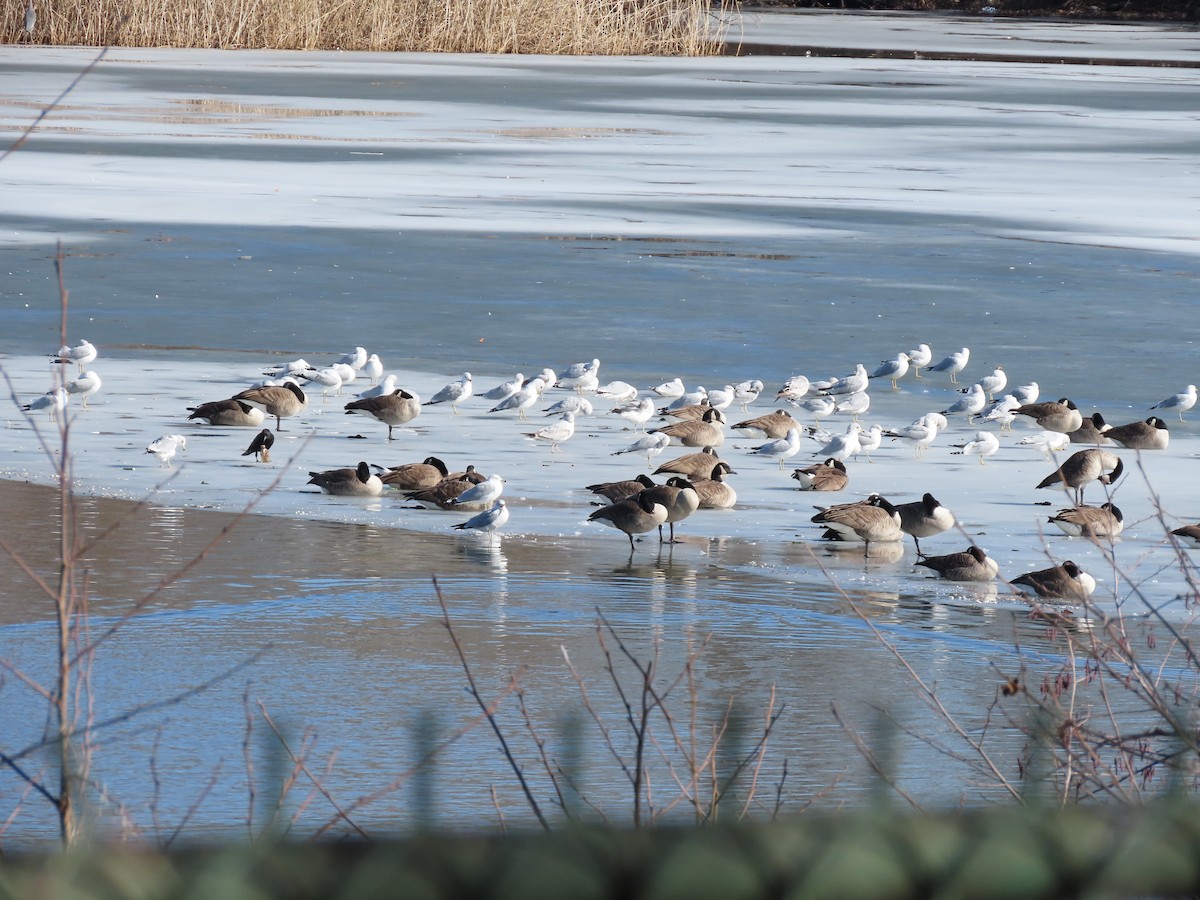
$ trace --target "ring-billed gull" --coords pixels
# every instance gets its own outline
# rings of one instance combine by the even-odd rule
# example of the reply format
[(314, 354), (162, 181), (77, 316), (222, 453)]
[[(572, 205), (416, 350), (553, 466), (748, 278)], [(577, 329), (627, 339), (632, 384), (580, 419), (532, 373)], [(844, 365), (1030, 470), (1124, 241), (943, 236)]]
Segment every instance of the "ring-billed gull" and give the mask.
[(379, 356), (372, 352), (368, 357), (364, 365), (361, 370), (362, 374), (366, 376), (372, 384), (376, 383), (383, 374), (384, 368)]
[(710, 390), (707, 395), (708, 404), (713, 408), (720, 410), (725, 410), (732, 404), (735, 398), (735, 390), (733, 386), (727, 384), (721, 389)]
[(451, 502), (450, 506), (464, 506), (474, 504), (482, 508), (490, 507), (493, 502), (500, 497), (504, 489), (505, 479), (498, 474), (494, 473), (485, 480), (468, 488), (457, 496)]
[(943, 360), (928, 369), (932, 372), (945, 372), (949, 374), (951, 383), (957, 383), (957, 375), (965, 369), (969, 361), (970, 353), (969, 348), (965, 347), (946, 356)]
[(914, 349), (908, 351), (909, 362), (915, 378), (921, 378), (920, 369), (928, 366), (932, 360), (932, 352), (928, 344), (921, 343)]
[(506, 381), (479, 395), (485, 399), (498, 402), (508, 398), (518, 391), (524, 384), (525, 379), (523, 373), (517, 372), (513, 378)]
[(365, 399), (392, 394), (398, 388), (398, 377), (394, 374), (389, 374), (378, 383), (360, 392), (356, 395), (356, 399)]
[(634, 401), (638, 396), (638, 389), (627, 382), (618, 380), (606, 384), (596, 389), (596, 395), (618, 402)]
[(751, 449), (754, 454), (771, 458), (777, 459), (779, 467), (782, 471), (784, 462), (800, 451), (800, 433), (798, 427), (792, 427), (785, 438), (772, 440)]
[(833, 395), (858, 393), (867, 389), (869, 382), (869, 377), (864, 365), (859, 363), (852, 374), (837, 378), (823, 384), (820, 389), (823, 393)]
[(665, 382), (652, 389), (654, 393), (666, 399), (675, 399), (681, 396), (685, 393), (685, 388), (684, 384), (680, 378), (677, 377), (670, 381)]
[[(868, 461), (873, 462), (870, 454), (881, 446), (883, 435), (883, 428), (876, 424), (859, 434), (859, 453), (866, 455)], [(856, 459), (858, 454), (854, 454)]]
[(575, 414), (569, 411), (564, 413), (560, 419), (532, 433), (524, 433), (527, 438), (549, 442), (551, 446), (551, 452), (562, 452), (560, 445), (570, 439), (575, 431)]
[(525, 411), (540, 400), (545, 385), (539, 376), (527, 381), (518, 391), (500, 401), (487, 412), (492, 413), (500, 411), (517, 410), (519, 420), (524, 421), (528, 418)]
[(898, 381), (908, 373), (910, 366), (910, 359), (908, 353), (900, 352), (892, 359), (884, 361), (870, 374), (869, 378), (889, 378), (893, 390), (898, 389)]
[(742, 412), (746, 412), (749, 405), (758, 399), (764, 389), (764, 383), (760, 380), (755, 379), (743, 381), (734, 386), (734, 398)]
[(963, 414), (967, 416), (968, 421), (973, 420), (983, 409), (987, 402), (985, 390), (981, 384), (977, 383), (964, 390), (964, 396), (949, 407), (941, 411), (943, 415), (948, 416), (959, 414)]
[(347, 365), (351, 367), (355, 373), (363, 369), (367, 362), (368, 358), (368, 354), (365, 348), (359, 346), (352, 351), (340, 357), (336, 364)]
[(87, 399), (98, 392), (102, 385), (101, 379), (95, 371), (89, 370), (73, 380), (66, 382), (63, 386), (68, 393), (81, 398), (83, 409), (88, 407)]
[(903, 441), (913, 446), (917, 457), (921, 457), (936, 438), (940, 430), (944, 427), (945, 418), (939, 414), (933, 413), (923, 416), (909, 425), (901, 428), (885, 431), (884, 434)]
[(851, 422), (844, 434), (832, 436), (828, 442), (818, 451), (814, 451), (813, 456), (820, 456), (843, 461), (861, 451), (861, 446), (859, 438), (863, 430), (857, 422)]
[(359, 414), (372, 418), (388, 426), (387, 441), (393, 440), (393, 432), (395, 427), (406, 424), (420, 415), (420, 401), (418, 396), (403, 389), (398, 389), (389, 395), (352, 401), (344, 406), (347, 415)]
[(35, 399), (31, 403), (23, 405), (22, 409), (28, 412), (36, 412), (45, 411), (52, 420), (56, 419), (59, 413), (66, 409), (69, 401), (69, 395), (65, 388), (59, 387), (51, 390)]
[(654, 456), (661, 454), (671, 442), (671, 438), (664, 434), (646, 434), (626, 447), (613, 452), (612, 455), (619, 455), (629, 453), (645, 453), (647, 457), (647, 464), (651, 465)]
[(615, 406), (610, 412), (617, 415), (633, 424), (635, 430), (642, 430), (644, 425), (655, 414), (655, 404), (651, 398), (646, 397), (631, 403)]
[(1150, 407), (1150, 409), (1177, 410), (1181, 423), (1183, 420), (1183, 413), (1194, 407), (1197, 401), (1197, 387), (1193, 384), (1189, 384), (1184, 392), (1175, 394)]
[(787, 380), (777, 393), (776, 400), (786, 400), (793, 403), (800, 400), (809, 392), (811, 385), (810, 381), (805, 375), (794, 375)]
[[(570, 395), (554, 403), (543, 411), (548, 416), (560, 416), (564, 413), (569, 411), (579, 416), (592, 415), (594, 411), (593, 404), (587, 398), (577, 395)], [(651, 408), (653, 411), (653, 405), (651, 401)]]
[(869, 394), (865, 391), (849, 394), (845, 399), (836, 404), (835, 411), (839, 413), (849, 413), (852, 420), (857, 421), (858, 417), (870, 409), (871, 400)]
[(1000, 448), (999, 440), (993, 433), (985, 431), (978, 431), (973, 441), (954, 445), (959, 450), (953, 451), (953, 455), (977, 455), (981, 465), (985, 463), (987, 457), (994, 455)]
[(173, 467), (170, 460), (175, 456), (177, 451), (186, 449), (186, 437), (176, 434), (164, 434), (147, 445), (145, 453), (153, 455), (159, 460), (160, 466), (165, 465), (169, 468)]
[(1070, 436), (1064, 433), (1052, 431), (1043, 431), (1027, 436), (1019, 440), (1017, 444), (1033, 446), (1041, 450), (1049, 459), (1053, 452), (1063, 451), (1069, 447), (1071, 442)]
[(80, 374), (84, 372), (86, 366), (97, 358), (98, 352), (95, 346), (86, 340), (81, 340), (75, 347), (64, 345), (58, 350), (57, 357), (60, 361), (68, 363), (73, 362), (77, 364)]
[(457, 530), (474, 530), (486, 533), (492, 533), (508, 522), (509, 518), (509, 510), (504, 499), (496, 499), (490, 508), (461, 523), (456, 524), (452, 527)]
[(321, 370), (310, 370), (298, 373), (297, 377), (302, 378), (310, 384), (319, 386), (323, 404), (326, 402), (330, 393), (341, 394), (343, 383), (342, 375), (333, 368), (329, 367)]
[(981, 386), (987, 395), (989, 402), (993, 400), (996, 393), (1004, 390), (1007, 385), (1008, 380), (1002, 366), (997, 366), (990, 375), (985, 376), (979, 380), (978, 384)]

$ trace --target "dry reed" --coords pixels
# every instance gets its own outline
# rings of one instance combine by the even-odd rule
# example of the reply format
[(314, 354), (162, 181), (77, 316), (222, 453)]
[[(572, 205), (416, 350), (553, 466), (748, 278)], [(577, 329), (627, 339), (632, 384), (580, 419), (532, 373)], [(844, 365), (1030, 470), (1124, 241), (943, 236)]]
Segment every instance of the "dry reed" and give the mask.
[(260, 49), (628, 55), (711, 55), (717, 53), (733, 0), (721, 0), (716, 6), (707, 0), (332, 0), (182, 0), (123, 0), (119, 3), (96, 3), (83, 0), (35, 0), (36, 24), (31, 36), (23, 31), (26, 0), (0, 0), (0, 40), (10, 43), (27, 42), (62, 45)]

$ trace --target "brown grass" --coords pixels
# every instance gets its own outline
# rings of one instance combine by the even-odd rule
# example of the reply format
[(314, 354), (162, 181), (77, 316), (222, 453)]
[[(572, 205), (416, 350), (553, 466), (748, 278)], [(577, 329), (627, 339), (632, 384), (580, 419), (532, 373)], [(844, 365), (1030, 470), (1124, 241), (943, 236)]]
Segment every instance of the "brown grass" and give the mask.
[(25, 0), (0, 0), (0, 40), (11, 43), (26, 42), (61, 45), (329, 50), (628, 55), (709, 55), (717, 53), (728, 10), (723, 0), (717, 9), (707, 0), (126, 0), (98, 3), (93, 0), (34, 0), (38, 20), (31, 35), (23, 31)]

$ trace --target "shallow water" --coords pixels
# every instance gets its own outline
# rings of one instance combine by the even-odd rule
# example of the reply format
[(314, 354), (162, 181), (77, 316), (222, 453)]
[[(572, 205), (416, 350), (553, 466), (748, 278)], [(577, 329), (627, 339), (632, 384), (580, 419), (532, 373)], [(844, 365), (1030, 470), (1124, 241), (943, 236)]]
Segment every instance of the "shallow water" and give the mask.
[[(1104, 548), (1041, 533), (1048, 493), (1031, 490), (1051, 464), (1010, 441), (985, 468), (948, 452), (978, 429), (960, 421), (922, 463), (895, 445), (854, 466), (847, 495), (798, 495), (783, 470), (745, 453), (757, 441), (732, 437), (721, 452), (736, 463), (739, 509), (688, 520), (681, 545), (660, 550), (588, 524), (585, 483), (632, 475), (640, 461), (608, 455), (631, 438), (599, 409), (559, 456), (519, 439), (528, 427), (472, 409), (430, 409), (390, 447), (380, 427), (318, 403), (286, 428), (269, 469), (242, 460), (243, 432), (183, 426), (186, 406), (233, 394), (271, 363), (301, 355), (323, 363), (364, 342), (424, 397), (467, 368), (482, 390), (512, 374), (599, 356), (605, 375), (645, 387), (675, 376), (711, 387), (756, 376), (768, 383), (755, 415), (789, 374), (837, 375), (927, 340), (937, 355), (968, 344), (975, 378), (1002, 362), (1014, 385), (1032, 380), (1117, 423), (1146, 417), (1148, 405), (1194, 381), (1196, 257), (1186, 180), (1194, 167), (1195, 74), (1140, 69), (813, 59), (571, 60), (353, 55), (115, 53), (24, 150), (4, 162), (2, 362), (23, 399), (49, 387), (42, 355), (58, 345), (53, 237), (64, 235), (72, 335), (100, 345), (106, 389), (72, 421), (82, 526), (95, 535), (147, 492), (156, 504), (88, 553), (92, 630), (132, 610), (138, 613), (101, 648), (92, 676), (98, 717), (202, 683), (268, 647), (263, 658), (202, 693), (104, 732), (95, 777), (143, 830), (171, 829), (204, 793), (188, 832), (235, 831), (248, 816), (244, 705), (260, 701), (293, 739), (315, 729), (317, 768), (337, 752), (324, 782), (343, 803), (384, 787), (418, 757), (424, 717), (448, 734), (475, 714), (436, 605), (435, 575), (485, 695), (494, 697), (517, 669), (537, 726), (558, 748), (579, 746), (588, 797), (611, 818), (629, 816), (628, 789), (589, 721), (560, 649), (566, 646), (607, 723), (621, 719), (594, 633), (599, 610), (642, 660), (658, 648), (665, 680), (678, 674), (692, 642), (709, 637), (695, 692), (710, 723), (732, 696), (746, 717), (760, 722), (772, 684), (783, 707), (754, 809), (765, 812), (787, 759), (783, 808), (864, 803), (876, 786), (830, 710), (834, 702), (873, 745), (893, 747), (902, 786), (926, 805), (1002, 799), (996, 782), (881, 724), (877, 706), (926, 739), (947, 736), (868, 623), (896, 646), (971, 730), (981, 728), (1002, 680), (1028, 664), (1032, 680), (1062, 656), (1021, 602), (927, 579), (909, 548), (870, 557), (817, 545), (810, 506), (879, 491), (901, 500), (932, 490), (957, 512), (967, 532), (930, 539), (931, 553), (979, 540), (1011, 576), (1069, 554), (1102, 579), (1102, 609), (1142, 614), (1134, 583), (1176, 623), (1189, 619), (1188, 585), (1154, 515), (1158, 491), (1172, 525), (1200, 509), (1193, 469), (1200, 446), (1194, 424), (1171, 421), (1172, 447), (1129, 474), (1115, 495), (1131, 524), (1116, 549), (1127, 580), (1106, 565)], [(451, 533), (454, 514), (409, 510), (393, 498), (352, 503), (303, 493), (308, 469), (417, 460), (433, 452), (507, 475), (514, 520), (496, 542)], [(47, 466), (28, 423), (9, 405), (0, 416), (0, 521), (28, 523), (5, 534), (40, 572), (53, 572), (53, 504)], [(494, 823), (493, 783), (508, 823), (532, 820), (491, 735), (478, 726), (438, 758), (435, 816), (461, 828)], [(0, 645), (6, 658), (41, 675), (55, 630), (32, 582), (15, 573), (0, 594)], [(957, 398), (946, 379), (929, 377), (875, 390), (870, 420), (897, 426)], [(87, 53), (6, 49), (0, 67), (25, 74), (29, 101), (55, 93)], [(281, 484), (207, 561), (142, 606), (137, 600), (202, 547), (279, 474)], [(43, 708), (9, 679), (4, 686), (8, 747), (32, 740), (43, 728)], [(360, 813), (370, 831), (414, 825), (420, 794), (409, 783)], [(142, 451), (153, 436), (185, 428), (190, 444), (172, 481)], [(54, 828), (31, 799), (4, 840), (49, 840)], [(252, 715), (255, 782), (279, 770), (264, 721)], [(995, 756), (1012, 779), (1024, 736), (993, 730)], [(539, 767), (511, 698), (502, 713), (529, 772)], [(314, 799), (296, 827), (311, 834), (332, 812)], [(655, 761), (656, 803), (669, 804), (671, 775)], [(17, 804), (22, 785), (0, 778), (0, 812)], [(12, 93), (3, 98), (6, 125), (29, 114)], [(155, 799), (147, 767), (153, 758), (165, 786)], [(670, 708), (686, 720), (687, 691), (675, 690)]]

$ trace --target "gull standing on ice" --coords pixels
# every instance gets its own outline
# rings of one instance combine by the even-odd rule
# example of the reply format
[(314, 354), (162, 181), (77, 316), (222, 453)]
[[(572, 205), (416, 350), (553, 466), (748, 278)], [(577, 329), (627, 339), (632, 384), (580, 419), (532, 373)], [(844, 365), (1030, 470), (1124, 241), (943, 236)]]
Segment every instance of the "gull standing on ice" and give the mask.
[(1003, 391), (1007, 384), (1007, 376), (1003, 370), (1003, 366), (997, 366), (991, 374), (980, 379), (978, 383), (983, 389), (987, 395), (989, 402), (993, 400), (994, 396), (997, 392)]
[(847, 412), (850, 414), (852, 421), (857, 421), (859, 416), (867, 411), (870, 407), (870, 395), (865, 391), (851, 394), (844, 400), (838, 403), (835, 408), (836, 413)]
[(573, 387), (579, 392), (593, 391), (599, 386), (598, 373), (600, 366), (600, 359), (594, 358), (589, 362), (570, 365), (559, 377), (559, 385), (563, 387)]
[(516, 410), (521, 421), (527, 421), (525, 410), (532, 406), (539, 401), (545, 384), (540, 377), (535, 377), (525, 384), (510, 396), (499, 402), (487, 412), (491, 413), (509, 410)]
[[(865, 454), (869, 462), (873, 462), (870, 455), (871, 452), (878, 449), (882, 445), (883, 431), (881, 425), (875, 424), (859, 435), (859, 442), (860, 448), (859, 452)], [(858, 454), (854, 454), (856, 459)]]
[(509, 518), (509, 510), (504, 499), (496, 499), (491, 507), (468, 520), (454, 525), (453, 528), (457, 530), (475, 530), (490, 534), (506, 524)]
[(630, 422), (634, 425), (635, 430), (642, 430), (646, 422), (655, 414), (655, 402), (647, 397), (627, 404), (615, 406), (610, 412), (616, 414)]
[(902, 428), (884, 432), (888, 436), (905, 441), (914, 447), (916, 456), (920, 458), (936, 438), (940, 429), (944, 427), (945, 418), (938, 413), (930, 413), (920, 418), (911, 424)]
[(525, 379), (523, 373), (518, 372), (512, 379), (506, 381), (479, 395), (485, 399), (498, 402), (506, 399), (516, 393), (524, 384)]
[(382, 375), (384, 367), (378, 355), (372, 352), (368, 357), (362, 369), (362, 373), (369, 379), (372, 384), (376, 383)]
[(908, 351), (909, 362), (913, 372), (914, 378), (921, 378), (920, 369), (929, 365), (932, 360), (932, 352), (928, 344), (921, 343), (917, 348)]
[(834, 436), (818, 451), (814, 452), (812, 456), (820, 456), (842, 461), (860, 452), (861, 448), (859, 437), (864, 429), (857, 423), (852, 421), (844, 434)]
[(423, 405), (432, 405), (450, 402), (453, 414), (458, 415), (457, 405), (463, 400), (471, 396), (473, 389), (473, 380), (470, 372), (464, 372), (460, 379), (449, 383), (436, 392), (430, 400), (426, 401)]
[(934, 366), (929, 367), (930, 372), (945, 372), (949, 374), (951, 383), (957, 383), (957, 375), (964, 370), (968, 363), (970, 354), (969, 348), (965, 347), (960, 350), (952, 353)]
[(784, 462), (800, 451), (800, 434), (798, 428), (792, 427), (788, 432), (786, 438), (773, 440), (751, 449), (754, 454), (777, 459), (779, 467), (782, 471)]
[(492, 473), (488, 478), (457, 495), (450, 503), (451, 506), (477, 505), (481, 508), (488, 508), (503, 494), (505, 479), (498, 474)]
[(398, 377), (394, 374), (389, 374), (377, 384), (364, 390), (356, 395), (356, 399), (368, 399), (372, 397), (376, 397), (388, 395), (394, 393), (398, 386)]
[(747, 412), (749, 405), (759, 398), (765, 386), (761, 380), (746, 380), (734, 386), (734, 399), (742, 412)]
[(646, 453), (648, 466), (652, 464), (653, 457), (662, 453), (671, 443), (670, 436), (663, 434), (647, 434), (621, 450), (615, 451), (611, 455), (619, 455), (629, 453)]
[(966, 414), (968, 422), (974, 419), (983, 409), (987, 401), (985, 390), (982, 384), (977, 383), (964, 390), (964, 396), (949, 407), (941, 411), (943, 415), (948, 416), (961, 413)]
[(329, 393), (341, 394), (343, 383), (342, 377), (333, 367), (315, 370), (299, 373), (297, 377), (304, 378), (308, 383), (319, 385), (321, 389), (322, 403), (327, 402)]
[(1175, 394), (1150, 407), (1150, 409), (1177, 410), (1181, 423), (1183, 420), (1183, 413), (1193, 408), (1197, 402), (1197, 387), (1193, 384), (1189, 384), (1184, 392)]
[(859, 363), (851, 374), (835, 379), (825, 384), (821, 389), (823, 393), (831, 395), (859, 393), (866, 390), (869, 383), (869, 377), (864, 365)]
[(47, 392), (30, 403), (21, 407), (28, 412), (36, 412), (45, 410), (51, 419), (55, 420), (60, 412), (66, 409), (69, 399), (69, 395), (66, 389), (59, 387)]
[(368, 359), (368, 355), (366, 349), (360, 346), (355, 348), (355, 350), (342, 356), (336, 363), (350, 366), (356, 373), (364, 368)]
[(88, 407), (87, 399), (99, 391), (102, 385), (101, 379), (95, 371), (89, 370), (74, 380), (66, 382), (63, 386), (68, 393), (79, 397), (82, 401), (83, 409)]
[(536, 440), (546, 441), (550, 443), (552, 453), (562, 452), (560, 445), (571, 438), (575, 431), (575, 416), (574, 412), (566, 411), (559, 420), (531, 433), (524, 433), (526, 437)]
[(998, 438), (990, 432), (982, 431), (976, 433), (975, 439), (967, 443), (954, 445), (958, 450), (951, 455), (977, 455), (981, 465), (985, 463), (986, 458), (998, 452), (1000, 446)]
[(84, 372), (86, 366), (95, 360), (98, 355), (97, 349), (88, 340), (82, 340), (74, 347), (63, 345), (58, 351), (57, 358), (65, 363), (75, 362), (78, 366), (80, 374)]
[(886, 360), (868, 377), (873, 378), (889, 378), (893, 390), (898, 390), (898, 381), (908, 373), (910, 366), (910, 359), (908, 354), (904, 352), (899, 352), (896, 357), (890, 360)]
[(652, 389), (653, 393), (666, 399), (675, 399), (681, 396), (685, 393), (685, 387), (681, 379), (677, 377), (670, 381), (663, 383)]
[(172, 468), (171, 461), (178, 450), (186, 449), (186, 437), (176, 434), (165, 434), (150, 443), (146, 448), (146, 453), (153, 455), (159, 460), (161, 466), (165, 464), (168, 468)]

